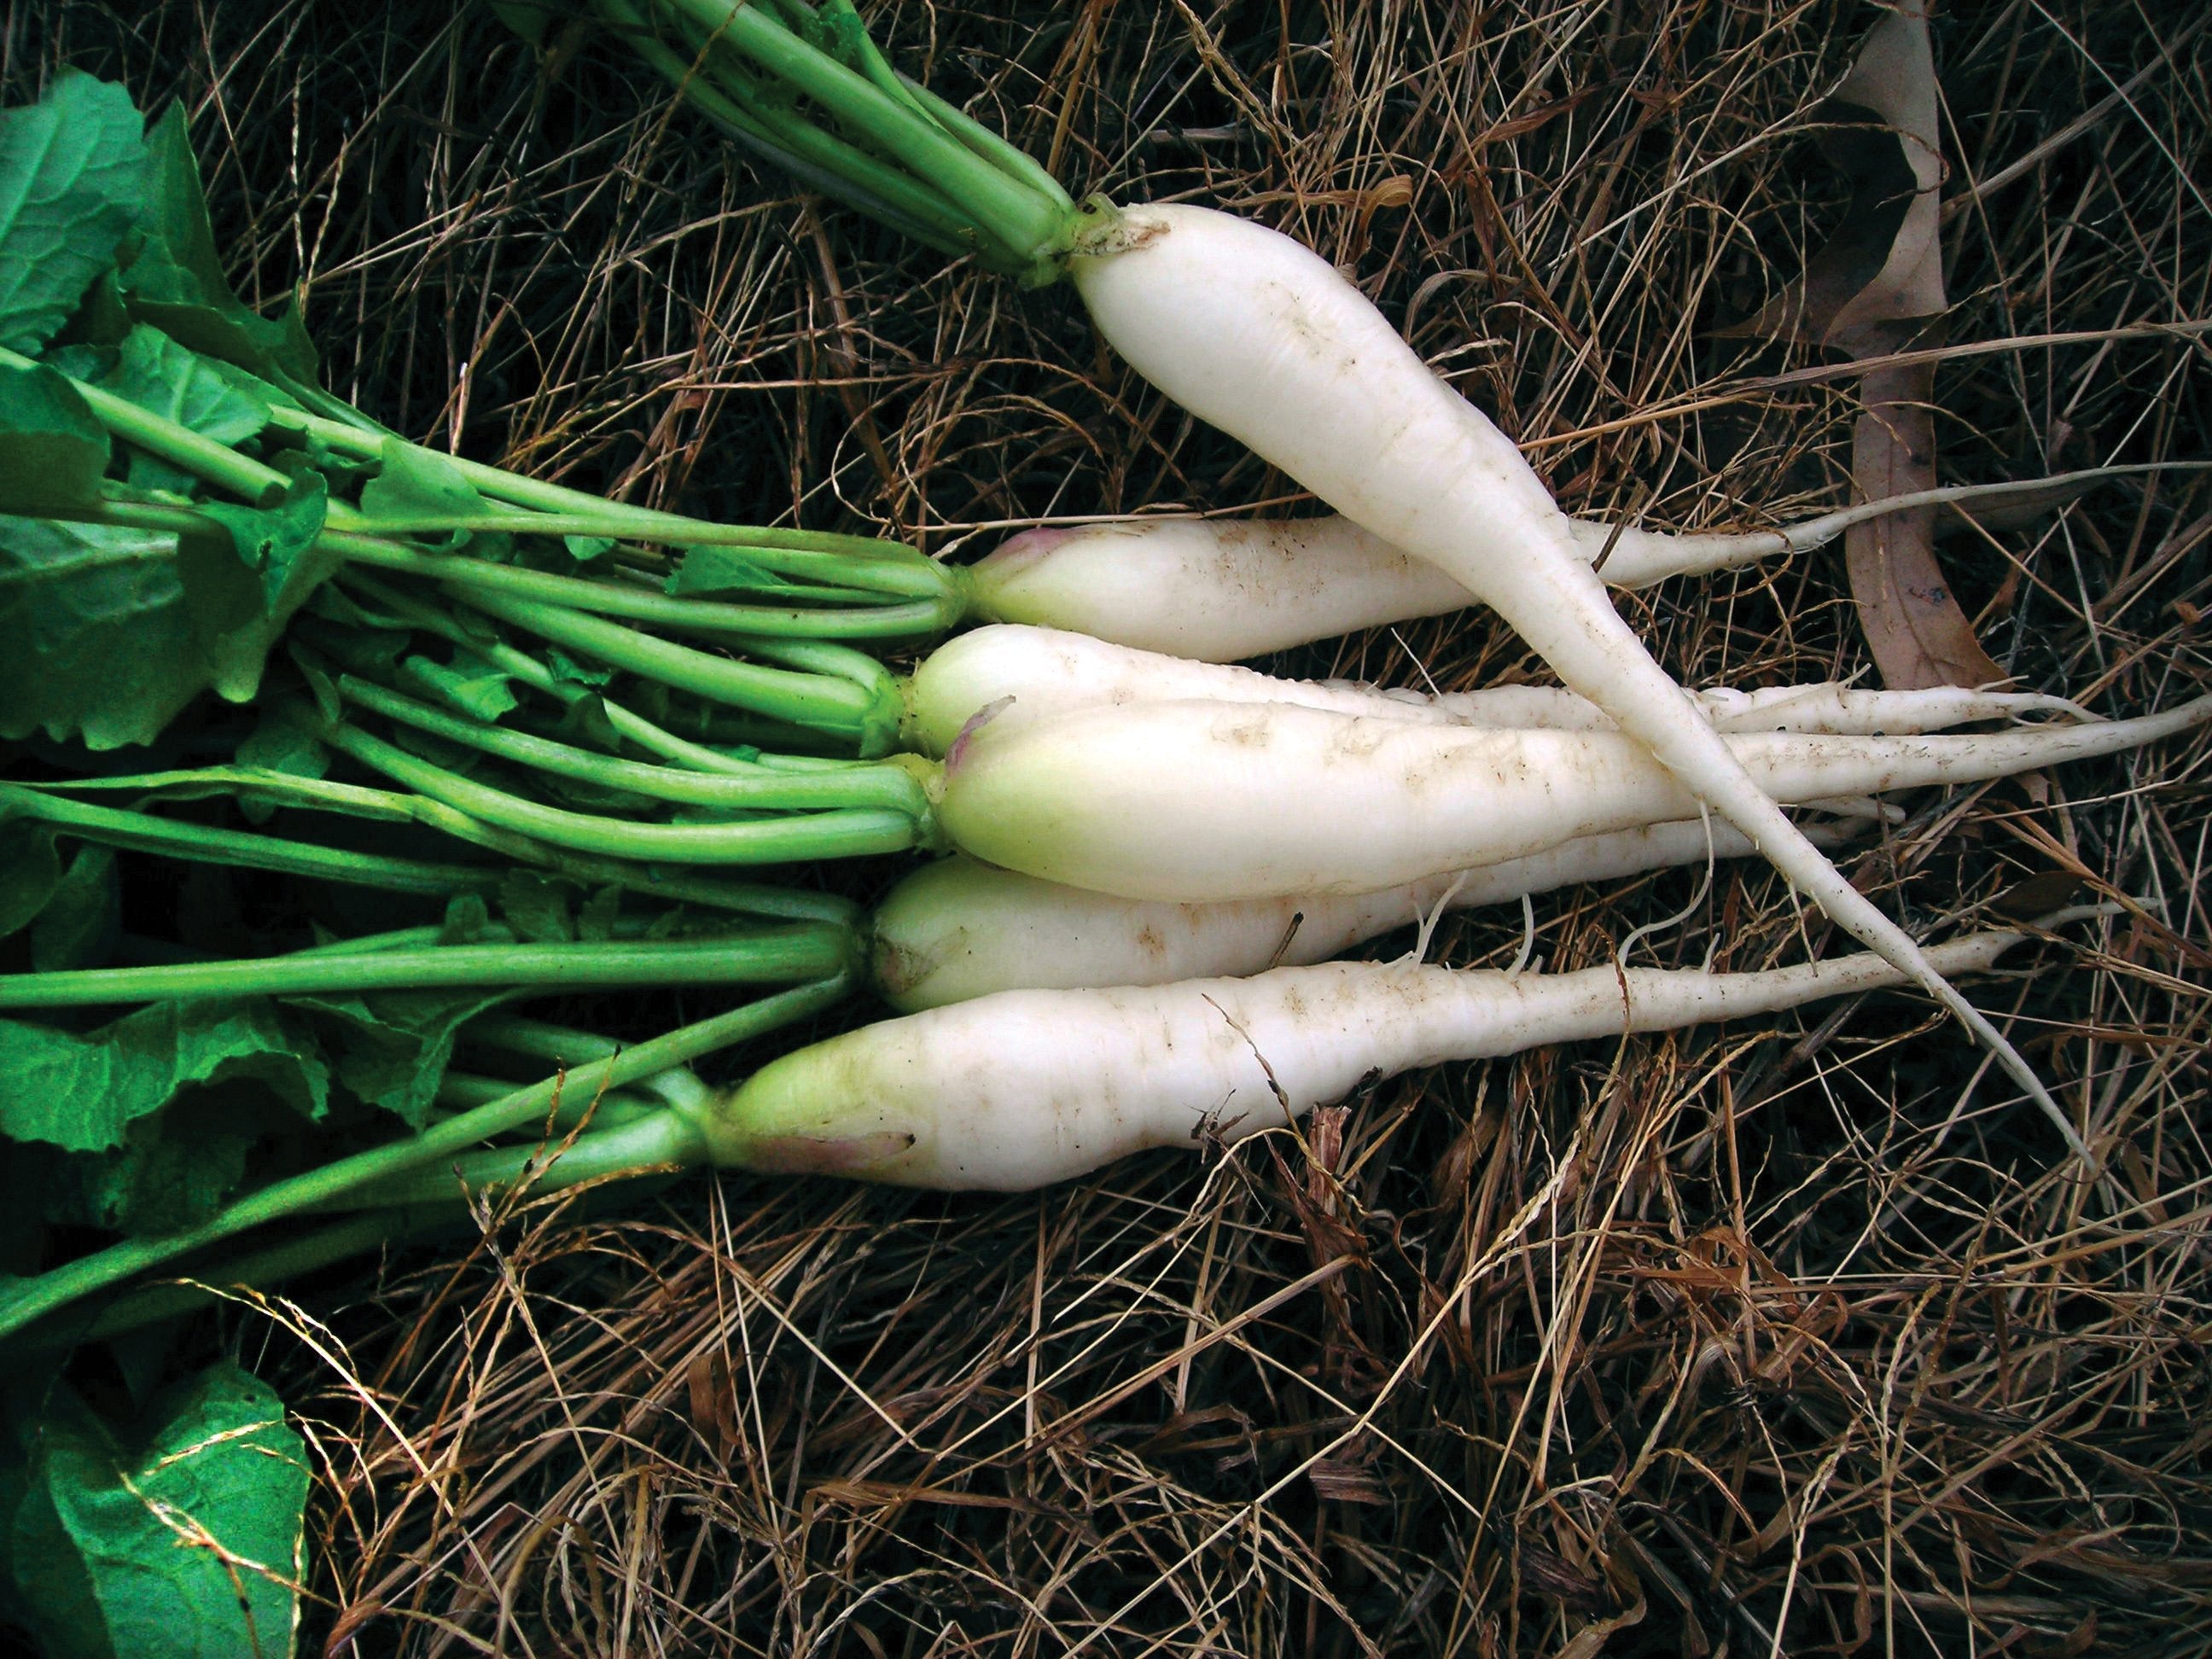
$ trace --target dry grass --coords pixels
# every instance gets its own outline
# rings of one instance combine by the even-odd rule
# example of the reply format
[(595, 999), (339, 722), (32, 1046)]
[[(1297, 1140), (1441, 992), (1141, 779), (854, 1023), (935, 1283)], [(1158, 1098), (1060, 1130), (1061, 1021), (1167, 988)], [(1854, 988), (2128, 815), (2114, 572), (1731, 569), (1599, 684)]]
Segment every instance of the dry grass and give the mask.
[[(1931, 924), (2051, 872), (2127, 908), (2102, 933), (1979, 989), (2111, 1162), (2100, 1182), (2065, 1169), (2055, 1136), (1916, 1001), (1877, 999), (1771, 1024), (1546, 1053), (1389, 1081), (1308, 1127), (1205, 1157), (1158, 1155), (1034, 1197), (951, 1199), (732, 1176), (592, 1211), (550, 1200), (491, 1218), (475, 1249), (323, 1279), (234, 1328), (297, 1403), (324, 1464), (314, 1516), (313, 1640), (358, 1654), (1964, 1654), (2201, 1653), (2212, 1645), (2212, 1412), (2203, 746), (1929, 800), (1859, 870), (1901, 912)], [(1021, 294), (793, 198), (587, 40), (541, 65), (474, 9), (309, 0), (54, 0), (9, 12), (5, 70), (20, 87), (62, 55), (190, 99), (239, 267), (270, 295), (301, 280), (337, 386), (410, 433), (648, 499), (981, 548), (1006, 523), (1177, 504), (1224, 509), (1296, 501), (1290, 485), (1157, 398), (1097, 349), (1063, 294)], [(897, 52), (1087, 190), (1216, 201), (1297, 233), (1346, 266), (1451, 379), (1529, 447), (1570, 507), (1683, 526), (1748, 523), (1841, 498), (1853, 392), (1818, 353), (1716, 338), (1794, 271), (1841, 204), (1803, 135), (1872, 10), (1803, 5), (979, 0), (891, 7)], [(1947, 478), (2208, 453), (2212, 40), (2195, 8), (2026, 0), (1952, 9), (1937, 33), (1951, 153), (1951, 349), (1936, 381)], [(2212, 488), (2178, 473), (2119, 486), (2023, 531), (1953, 538), (1946, 558), (1990, 650), (2026, 684), (2130, 712), (2206, 690)], [(1751, 684), (1852, 672), (1862, 659), (1835, 559), (1664, 588), (1633, 615), (1680, 676)], [(1729, 869), (1644, 958), (1756, 966), (1823, 945), (1761, 872)], [(1535, 668), (1480, 616), (1387, 629), (1287, 665), (1448, 687)], [(1697, 897), (1692, 877), (1540, 902), (1540, 953), (1577, 967)], [(1451, 961), (1510, 959), (1520, 920), (1478, 915), (1442, 931)]]

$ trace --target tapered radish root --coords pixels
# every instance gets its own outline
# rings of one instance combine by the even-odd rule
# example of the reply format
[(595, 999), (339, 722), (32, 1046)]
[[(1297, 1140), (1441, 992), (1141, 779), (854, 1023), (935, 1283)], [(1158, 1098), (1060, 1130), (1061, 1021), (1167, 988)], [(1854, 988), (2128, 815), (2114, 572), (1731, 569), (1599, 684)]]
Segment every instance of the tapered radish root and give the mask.
[[(1407, 553), (1343, 516), (1289, 520), (1143, 518), (1018, 533), (967, 570), (970, 613), (982, 619), (1062, 628), (1176, 655), (1227, 663), (1375, 626), (1451, 612), (1477, 601), (1438, 567)], [(2142, 469), (2118, 467), (2014, 483), (1948, 487), (1852, 506), (1767, 531), (1671, 534), (1580, 519), (1567, 521), (1574, 549), (1612, 588), (1638, 589), (1672, 577), (1707, 574), (1819, 548), (1856, 523), (1909, 507), (2045, 497), (2054, 489)]]
[[(997, 624), (949, 640), (921, 663), (906, 685), (902, 735), (909, 746), (941, 756), (978, 712), (1003, 703), (1000, 720), (1026, 720), (1085, 706), (1186, 700), (1238, 703), (1283, 702), (1341, 713), (1445, 724), (1584, 730), (1614, 730), (1614, 722), (1589, 701), (1558, 688), (1510, 686), (1438, 695), (1340, 681), (1288, 681), (1242, 667), (1188, 660), (1052, 629)], [(1824, 684), (1742, 691), (1720, 687), (1686, 695), (1703, 717), (1722, 731), (1778, 730), (1835, 732), (1909, 732), (2042, 712), (2092, 719), (2075, 704), (2037, 694), (1979, 692), (1948, 687), (1890, 691)]]
[(1102, 333), (1139, 374), (1196, 416), (1236, 436), (1365, 529), (1440, 568), (1506, 621), (1570, 688), (1595, 702), (1705, 805), (1743, 831), (1771, 862), (1837, 924), (1899, 968), (1963, 1022), (2063, 1129), (2068, 1120), (2033, 1071), (1984, 1016), (1945, 981), (1900, 927), (1849, 884), (1761, 790), (1614, 611), (1557, 505), (1508, 439), (1425, 366), (1370, 301), (1316, 252), (1266, 228), (1200, 208), (1158, 205), (1110, 215), (1076, 242), (1068, 269)]
[[(1863, 954), (1792, 968), (1742, 974), (1604, 967), (1556, 975), (1461, 970), (1410, 963), (1334, 963), (1142, 988), (1009, 992), (878, 1024), (786, 1055), (710, 1106), (703, 1122), (714, 1160), (726, 1167), (830, 1173), (915, 1186), (1018, 1191), (1069, 1178), (1137, 1151), (1246, 1137), (1345, 1096), (1370, 1077), (1560, 1043), (1776, 1012), (1822, 998), (1899, 984), (1904, 975), (1874, 955)], [(2021, 936), (1993, 931), (1927, 950), (1931, 967), (1946, 975), (1985, 969)]]
[[(1605, 732), (1495, 731), (1347, 716), (1288, 705), (1164, 703), (1084, 710), (1029, 724), (983, 722), (947, 763), (939, 822), (955, 846), (997, 865), (1106, 893), (1185, 902), (1376, 890), (1432, 874), (1526, 855), (1580, 836), (1698, 817), (1698, 799), (1626, 735)], [(2163, 714), (2133, 720), (1970, 734), (1878, 738), (1745, 732), (1719, 739), (1768, 800), (1794, 802), (1985, 779), (2137, 747), (2212, 720), (2210, 696)]]
[[(1006, 990), (1159, 984), (1183, 979), (1246, 975), (1327, 960), (1361, 942), (1447, 908), (1494, 905), (1558, 887), (1748, 853), (1748, 842), (1729, 826), (1685, 821), (1580, 838), (1545, 852), (1367, 894), (1267, 898), (1199, 904), (1125, 899), (1043, 880), (955, 855), (904, 877), (876, 908), (872, 960), (878, 988), (894, 1007), (910, 1012)], [(1833, 829), (1808, 830), (1826, 846), (1843, 839)]]

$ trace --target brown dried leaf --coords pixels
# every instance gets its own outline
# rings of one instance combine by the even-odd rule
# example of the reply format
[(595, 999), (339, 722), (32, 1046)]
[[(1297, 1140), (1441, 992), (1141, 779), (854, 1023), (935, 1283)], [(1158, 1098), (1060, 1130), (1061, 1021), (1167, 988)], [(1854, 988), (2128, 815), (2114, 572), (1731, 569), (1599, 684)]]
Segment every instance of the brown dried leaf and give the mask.
[[(1924, 0), (1904, 0), (1870, 30), (1851, 70), (1821, 112), (1832, 124), (1820, 139), (1822, 155), (1852, 182), (1852, 200), (1836, 234), (1808, 262), (1806, 272), (1753, 319), (1726, 331), (1835, 345), (1858, 356), (1892, 353), (1927, 331), (1911, 328), (1946, 309), (1941, 258), (1939, 189), (1943, 176), (1935, 76)], [(1869, 645), (1887, 687), (1987, 686), (2006, 677), (1980, 646), (1934, 552), (1935, 510), (1926, 508), (1890, 515), (1846, 532), (1846, 565)], [(1923, 364), (1868, 372), (1853, 445), (1853, 483), (1861, 500), (1936, 487), (1932, 366)]]
[(1871, 30), (1851, 70), (1820, 112), (1826, 125), (1817, 141), (1821, 154), (1852, 185), (1852, 198), (1832, 239), (1808, 261), (1805, 273), (1753, 317), (1723, 332), (1839, 344), (1859, 352), (1858, 335), (1880, 324), (1937, 315), (1946, 307), (1941, 264), (1939, 188), (1943, 176), (1933, 64), (1923, 0), (1905, 0)]
[[(1982, 649), (1955, 598), (1934, 550), (1935, 508), (1891, 514), (1845, 532), (1846, 568), (1869, 650), (1886, 687), (1912, 690), (1936, 685), (1985, 686), (2004, 680), (2005, 673)], [(1865, 409), (1856, 424), (1852, 448), (1856, 493), (1868, 500), (1936, 486), (1932, 365), (1869, 370), (1861, 386)]]

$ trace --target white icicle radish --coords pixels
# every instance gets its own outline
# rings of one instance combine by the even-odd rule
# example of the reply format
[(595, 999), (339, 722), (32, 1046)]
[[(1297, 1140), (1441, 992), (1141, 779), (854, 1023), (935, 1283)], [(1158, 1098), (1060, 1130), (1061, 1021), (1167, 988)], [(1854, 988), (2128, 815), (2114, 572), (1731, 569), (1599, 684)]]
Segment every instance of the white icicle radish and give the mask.
[[(1069, 1179), (1137, 1151), (1246, 1137), (1346, 1096), (1369, 1079), (1431, 1065), (1787, 1009), (1818, 999), (1899, 984), (1904, 976), (1874, 954), (1859, 954), (1787, 969), (1737, 973), (1604, 967), (1559, 975), (1465, 970), (1409, 963), (1334, 963), (1147, 988), (1007, 992), (879, 1023), (782, 1056), (709, 1106), (702, 1122), (714, 1162), (726, 1168), (834, 1174), (912, 1186), (1017, 1191)], [(1937, 972), (1986, 969), (2019, 935), (1990, 931), (1926, 951)]]
[[(1541, 853), (1365, 894), (1310, 896), (1198, 903), (1125, 899), (1037, 878), (957, 855), (915, 870), (896, 884), (874, 909), (872, 963), (877, 987), (892, 1007), (908, 1012), (1008, 990), (1159, 984), (1183, 979), (1236, 975), (1324, 961), (1380, 934), (1415, 923), (1437, 911), (1497, 904), (1576, 883), (1601, 880), (1750, 852), (1748, 842), (1729, 826), (1689, 820), (1579, 838)], [(1807, 832), (1826, 847), (1841, 842), (1836, 830), (1815, 827)]]
[[(1467, 589), (1437, 566), (1402, 551), (1340, 514), (1301, 520), (1141, 519), (1069, 529), (1043, 528), (1017, 535), (969, 568), (975, 613), (988, 619), (1067, 628), (1138, 647), (1202, 660), (1232, 661), (1388, 623), (1449, 613), (1473, 602)], [(1570, 520), (1569, 531), (1586, 562), (1604, 557), (1603, 578), (1609, 586), (1640, 588), (1671, 576), (1729, 568), (1797, 549), (1786, 532), (1679, 536)]]
[[(1346, 714), (1485, 726), (1613, 730), (1612, 720), (1588, 701), (1560, 688), (1510, 686), (1437, 695), (1346, 681), (1291, 681), (1243, 667), (1189, 660), (1057, 629), (1000, 623), (955, 636), (923, 659), (907, 683), (903, 736), (911, 748), (941, 756), (977, 713), (1003, 704), (1000, 720), (1028, 720), (1081, 706), (1183, 700), (1291, 703)], [(1716, 729), (1905, 732), (2043, 712), (2093, 718), (2063, 699), (2034, 694), (1978, 692), (1948, 687), (1891, 691), (1825, 684), (1743, 691), (1718, 687), (1685, 695)]]
[(1984, 1015), (1946, 982), (1901, 927), (1850, 884), (1759, 788), (1612, 608), (1602, 585), (1577, 552), (1572, 527), (1513, 445), (1477, 410), (1433, 374), (1369, 301), (1319, 255), (1264, 226), (1201, 208), (1166, 204), (1121, 211), (1069, 260), (1069, 271), (1103, 337), (1139, 373), (1190, 412), (1231, 434), (1361, 526), (1441, 568), (1507, 622), (1571, 689), (1595, 702), (1711, 810), (1745, 832), (1763, 854), (1837, 924), (1897, 966), (1961, 1019), (2058, 1126), (2068, 1121), (2035, 1073)]
[[(1698, 816), (1698, 799), (1627, 735), (1607, 732), (1503, 731), (1349, 716), (1285, 704), (1152, 703), (1079, 709), (1050, 720), (977, 725), (948, 760), (937, 810), (951, 843), (990, 863), (1119, 896), (1188, 902), (1378, 890), (1433, 873), (1518, 858), (1580, 836)], [(1990, 778), (2130, 749), (2212, 720), (2212, 696), (2160, 714), (2130, 720), (1967, 734), (1881, 738), (1756, 732), (1717, 737), (1766, 799), (1795, 802)]]
[[(978, 618), (1062, 628), (1172, 654), (1226, 663), (1391, 623), (1448, 613), (1474, 602), (1474, 596), (1437, 567), (1400, 550), (1340, 514), (1294, 520), (1151, 517), (1022, 532), (968, 568), (973, 612)], [(1567, 520), (1574, 550), (1611, 588), (1632, 589), (1808, 550), (1835, 539), (1854, 523), (1909, 507), (2048, 498), (2051, 492), (2141, 469), (2119, 466), (2018, 482), (1936, 489), (1848, 507), (1765, 531), (1669, 533), (1581, 519)]]

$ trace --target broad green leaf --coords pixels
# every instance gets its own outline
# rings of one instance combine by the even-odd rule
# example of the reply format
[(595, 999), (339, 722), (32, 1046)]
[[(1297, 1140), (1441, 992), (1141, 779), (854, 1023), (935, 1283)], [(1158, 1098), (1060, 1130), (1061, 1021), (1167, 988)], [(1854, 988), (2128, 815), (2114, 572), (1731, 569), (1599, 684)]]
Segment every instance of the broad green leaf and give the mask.
[(618, 752), (623, 740), (609, 714), (604, 700), (599, 696), (572, 686), (561, 685), (556, 687), (556, 695), (563, 696), (564, 708), (555, 733), (559, 737), (583, 746)]
[(556, 677), (556, 681), (563, 684), (595, 689), (605, 688), (614, 678), (613, 671), (580, 662), (555, 647), (544, 647), (541, 651), (542, 659)]
[(222, 266), (182, 106), (173, 104), (146, 133), (145, 201), (139, 222), (142, 246), (121, 277), (125, 301), (136, 319), (153, 324), (185, 346), (280, 382), (288, 378), (312, 384), (317, 374), (316, 354), (295, 307), (276, 320), (264, 318), (238, 300)]
[[(264, 701), (255, 730), (236, 747), (235, 758), (239, 765), (260, 768), (289, 775), (319, 780), (327, 775), (330, 752), (295, 715), (281, 706), (271, 707)], [(273, 815), (276, 807), (264, 798), (243, 793), (238, 799), (240, 810), (252, 823), (264, 823)]]
[(161, 1109), (185, 1088), (243, 1078), (258, 1081), (306, 1117), (320, 1117), (327, 1103), (328, 1072), (312, 1043), (279, 1011), (262, 1003), (209, 1000), (154, 1004), (82, 1035), (19, 1020), (0, 1020), (0, 1133), (14, 1139), (43, 1141), (76, 1152), (100, 1152), (123, 1145), (129, 1125)]
[(457, 466), (435, 453), (393, 437), (384, 440), (378, 475), (362, 488), (360, 509), (371, 518), (391, 521), (486, 517), (500, 511), (477, 491)]
[(566, 549), (579, 562), (587, 562), (613, 551), (617, 544), (612, 538), (568, 534), (561, 538)]
[(198, 509), (228, 530), (238, 556), (246, 568), (258, 574), (263, 611), (274, 613), (295, 567), (323, 532), (327, 506), (327, 487), (319, 476), (310, 473), (295, 478), (279, 501), (267, 508), (213, 501), (202, 503)]
[(105, 1152), (71, 1156), (49, 1190), (45, 1208), (50, 1222), (88, 1226), (133, 1235), (170, 1233), (196, 1225), (211, 1218), (244, 1183), (249, 1156), (258, 1141), (282, 1127), (280, 1111), (242, 1087), (192, 1091), (157, 1114), (129, 1125), (124, 1146)]
[(35, 353), (73, 312), (94, 282), (108, 268), (140, 208), (144, 167), (143, 125), (125, 88), (73, 70), (63, 70), (40, 103), (0, 112), (0, 346)]
[(90, 286), (63, 331), (70, 338), (102, 346), (117, 346), (134, 325), (130, 316), (117, 270), (112, 267), (102, 271)]
[(339, 555), (312, 546), (291, 563), (284, 582), (268, 607), (238, 626), (202, 638), (202, 647), (208, 658), (212, 686), (227, 702), (250, 702), (258, 693), (269, 651), (299, 605), (336, 572), (343, 562)]
[(149, 742), (210, 681), (210, 671), (187, 613), (179, 575), (177, 538), (166, 532), (0, 517), (0, 737), (16, 740), (40, 729), (57, 740), (80, 739), (94, 750)]
[(112, 941), (120, 920), (120, 889), (113, 850), (94, 842), (80, 845), (51, 899), (32, 925), (32, 963), (36, 971), (65, 970), (92, 965)]
[(176, 343), (159, 331), (142, 325), (134, 327), (121, 344), (116, 363), (96, 382), (103, 390), (217, 442), (235, 446), (254, 437), (268, 424), (270, 406), (240, 383), (252, 378), (240, 375)]
[(261, 768), (296, 777), (320, 779), (327, 775), (330, 761), (330, 750), (305, 727), (296, 715), (280, 708), (266, 712), (252, 733), (239, 745), (234, 756), (239, 765)]
[(0, 365), (0, 510), (32, 515), (94, 508), (100, 501), (100, 484), (110, 456), (109, 437), (70, 380), (44, 364), (21, 368)]
[(620, 909), (622, 892), (618, 887), (606, 886), (593, 892), (579, 908), (577, 925), (578, 938), (587, 941), (604, 942), (613, 939), (615, 923)]
[(15, 1516), (11, 1553), (20, 1602), (28, 1610), (50, 1659), (230, 1659), (289, 1654), (297, 1634), (299, 1582), (305, 1566), (304, 1507), (310, 1479), (304, 1443), (289, 1425), (272, 1390), (228, 1362), (211, 1368), (161, 1404), (151, 1434), (127, 1446), (62, 1387), (33, 1431), (28, 1495)]
[(359, 1097), (398, 1115), (412, 1128), (422, 1128), (453, 1053), (458, 1030), (466, 1020), (504, 1000), (505, 992), (416, 991), (375, 993), (350, 996), (287, 998), (287, 1004), (310, 1010), (342, 1023), (346, 1030), (337, 1075)]
[(0, 819), (0, 937), (9, 936), (31, 923), (46, 908), (62, 882), (63, 869), (52, 827), (40, 823)]
[(479, 892), (467, 892), (448, 898), (442, 921), (438, 943), (445, 945), (481, 943), (493, 938), (494, 927), (486, 898)]
[(247, 701), (258, 688), (265, 653), (297, 605), (337, 567), (337, 556), (316, 550), (293, 562), (273, 610), (266, 605), (262, 576), (244, 565), (228, 534), (180, 538), (168, 532), (0, 516), (0, 738), (19, 739), (41, 730), (58, 740), (80, 740), (96, 750), (150, 742), (194, 696), (210, 687), (232, 702)]
[(112, 1449), (104, 1428), (64, 1386), (58, 1386), (40, 1419), (26, 1426), (27, 1459), (10, 1486), (15, 1489), (0, 1552), (9, 1565), (10, 1615), (33, 1632), (47, 1659), (114, 1659), (91, 1576), (63, 1523), (45, 1479), (45, 1456), (54, 1442), (65, 1437), (104, 1449)]
[(491, 10), (510, 29), (533, 46), (542, 46), (558, 15), (548, 0), (489, 0)]

